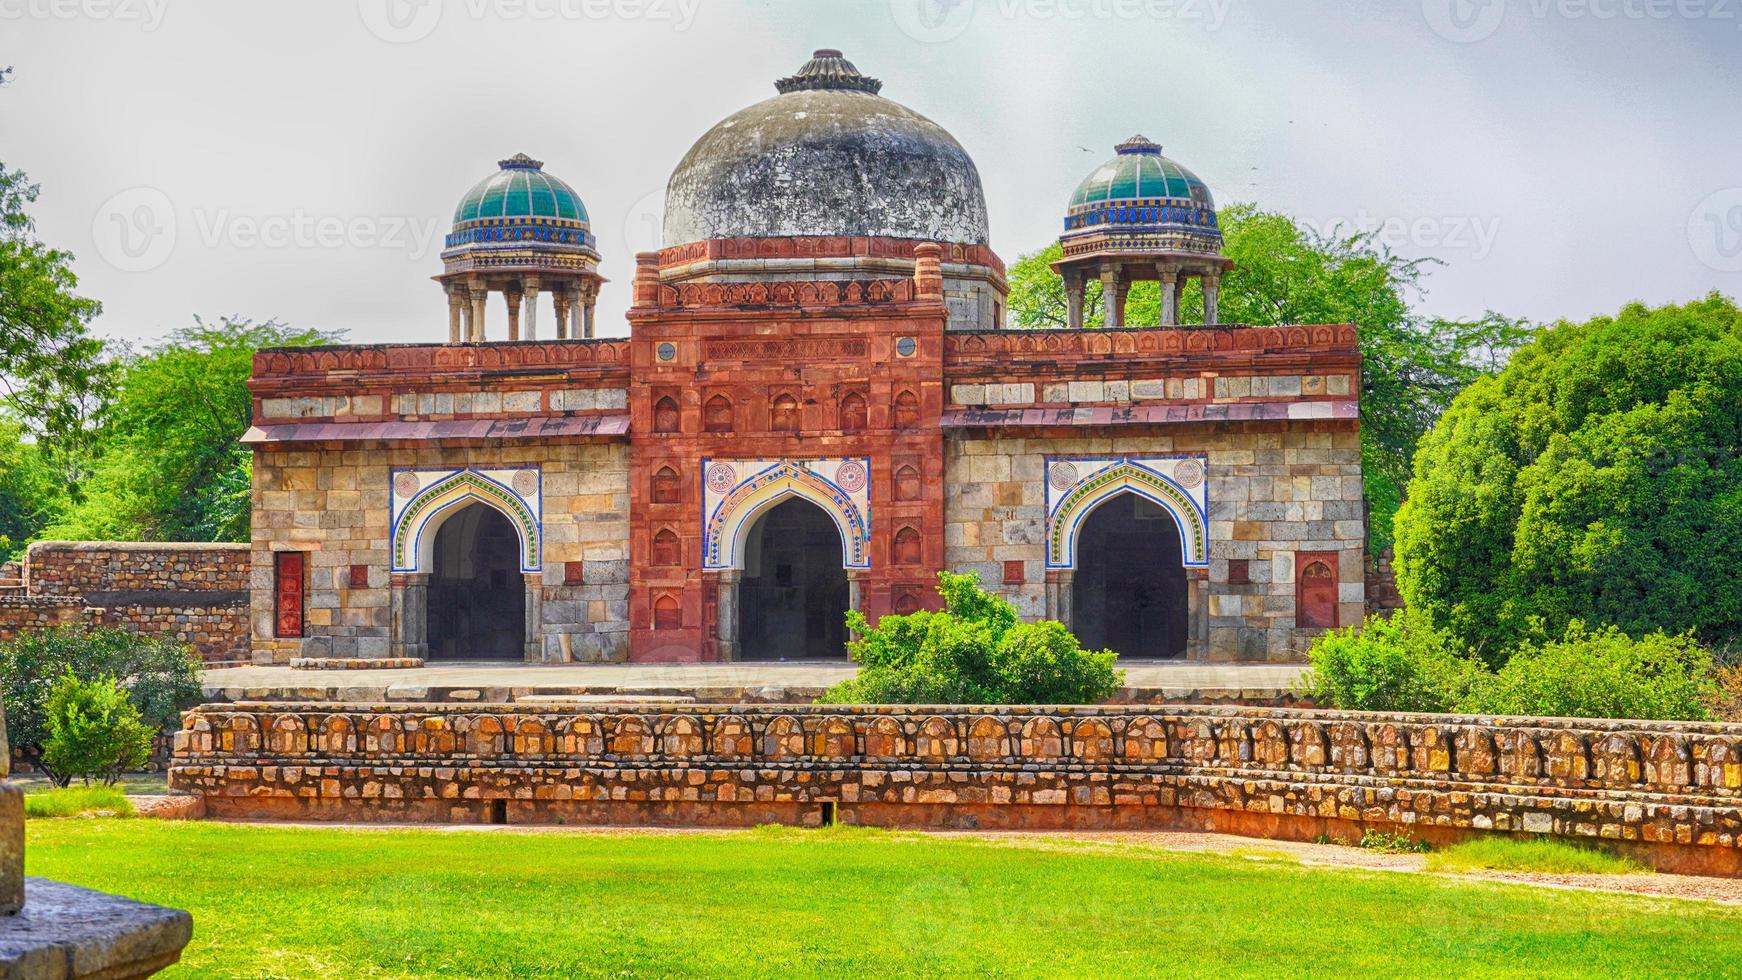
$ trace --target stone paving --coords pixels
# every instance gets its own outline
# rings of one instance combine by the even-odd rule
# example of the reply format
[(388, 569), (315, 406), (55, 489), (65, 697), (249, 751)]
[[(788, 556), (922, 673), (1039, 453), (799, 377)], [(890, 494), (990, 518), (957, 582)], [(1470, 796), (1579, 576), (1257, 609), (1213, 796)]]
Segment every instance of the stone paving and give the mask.
[[(358, 702), (472, 701), (497, 702), (556, 695), (623, 696), (688, 696), (704, 702), (759, 702), (806, 701), (854, 673), (854, 665), (845, 661), (816, 661), (797, 663), (543, 665), (508, 662), (436, 663), (420, 668), (384, 670), (306, 670), (274, 665), (210, 669), (203, 674), (205, 696), (214, 701), (269, 700), (324, 700)], [(1119, 701), (1239, 701), (1257, 704), (1286, 699), (1305, 666), (1296, 664), (1230, 664), (1131, 662), (1125, 664), (1128, 686)]]

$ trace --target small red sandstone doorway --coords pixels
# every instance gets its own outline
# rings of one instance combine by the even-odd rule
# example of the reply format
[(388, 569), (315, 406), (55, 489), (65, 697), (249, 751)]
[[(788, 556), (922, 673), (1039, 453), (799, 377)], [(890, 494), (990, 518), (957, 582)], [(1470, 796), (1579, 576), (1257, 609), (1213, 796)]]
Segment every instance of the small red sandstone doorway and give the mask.
[(844, 659), (846, 638), (845, 615), (849, 607), (850, 591), (840, 531), (825, 511), (807, 500), (791, 497), (765, 512), (747, 535), (744, 573), (738, 589), (739, 659), (752, 660)]
[(1178, 527), (1172, 516), (1159, 505), (1128, 491), (1101, 503), (1081, 525), (1076, 543), (1077, 567), (1072, 580), (1071, 628), (1086, 649), (1111, 649), (1128, 659), (1174, 659), (1183, 657), (1187, 649), (1189, 597)]
[(520, 568), (520, 540), (511, 522), (497, 510), (481, 504), (471, 504), (446, 519), (438, 529), (433, 544), (432, 572), (428, 588), (428, 638), (430, 659), (455, 660), (524, 660), (525, 642), (525, 584)]

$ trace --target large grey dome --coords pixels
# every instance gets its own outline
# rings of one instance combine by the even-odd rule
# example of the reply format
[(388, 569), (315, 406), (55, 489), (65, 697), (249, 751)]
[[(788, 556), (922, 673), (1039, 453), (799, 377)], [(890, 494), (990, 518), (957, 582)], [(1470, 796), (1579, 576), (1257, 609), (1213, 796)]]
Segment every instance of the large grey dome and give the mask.
[(882, 83), (862, 75), (836, 51), (821, 51), (795, 75), (776, 83), (781, 94), (736, 113), (713, 128), (694, 145), (669, 180), (663, 235), (667, 246), (720, 238), (816, 236), (871, 236), (983, 245), (988, 243), (986, 205), (978, 171), (964, 149), (947, 131), (918, 113), (878, 95)]

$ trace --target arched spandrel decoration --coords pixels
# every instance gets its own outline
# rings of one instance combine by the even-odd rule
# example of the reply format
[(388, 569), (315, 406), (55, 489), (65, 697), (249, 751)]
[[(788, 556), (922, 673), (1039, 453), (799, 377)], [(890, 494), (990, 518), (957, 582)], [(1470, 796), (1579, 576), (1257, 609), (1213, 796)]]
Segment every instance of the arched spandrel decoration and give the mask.
[(481, 504), (502, 513), (514, 527), (518, 539), (521, 572), (536, 572), (542, 569), (542, 474), (538, 467), (507, 469), (396, 470), (390, 473), (392, 570), (396, 572), (428, 572), (432, 569), (435, 533), (447, 519), (472, 504)]
[(817, 506), (829, 515), (842, 537), (843, 567), (853, 569), (870, 568), (870, 459), (864, 458), (809, 460), (703, 460), (704, 514), (703, 566), (705, 570), (743, 569), (748, 535), (762, 514), (789, 497), (799, 497)]
[(1157, 505), (1175, 521), (1179, 533), (1184, 567), (1208, 566), (1207, 489), (1207, 456), (1182, 456), (1178, 457), (1151, 457), (1047, 458), (1045, 468), (1047, 563), (1050, 569), (1075, 569), (1078, 532), (1087, 518), (1101, 503), (1130, 492)]

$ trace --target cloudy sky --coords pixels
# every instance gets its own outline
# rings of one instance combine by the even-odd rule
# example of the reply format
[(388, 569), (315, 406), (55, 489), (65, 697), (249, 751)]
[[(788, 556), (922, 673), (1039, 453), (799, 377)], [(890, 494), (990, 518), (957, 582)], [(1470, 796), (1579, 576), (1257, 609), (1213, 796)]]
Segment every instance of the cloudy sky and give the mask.
[(602, 333), (623, 334), (633, 253), (656, 244), (663, 183), (690, 144), (721, 117), (764, 97), (816, 47), (840, 47), (892, 97), (943, 123), (973, 155), (985, 180), (995, 247), (1009, 262), (1054, 238), (1070, 190), (1127, 136), (1144, 132), (1207, 180), (1221, 202), (1253, 200), (1317, 224), (1377, 227), (1401, 254), (1441, 258), (1424, 303), (1435, 314), (1472, 317), (1487, 309), (1538, 319), (1583, 318), (1637, 299), (1660, 304), (1742, 286), (1742, 0), (705, 0), (124, 0), (0, 0), (0, 63), (16, 66), (15, 83), (0, 91), (0, 159), (43, 185), (35, 210), (42, 239), (75, 252), (83, 290), (105, 303), (101, 333), (144, 342), (201, 316), (233, 314), (346, 332), (351, 341), (445, 340), (446, 307), (435, 283), (440, 236), (459, 196), (515, 151), (537, 156), (585, 197), (605, 259)]

